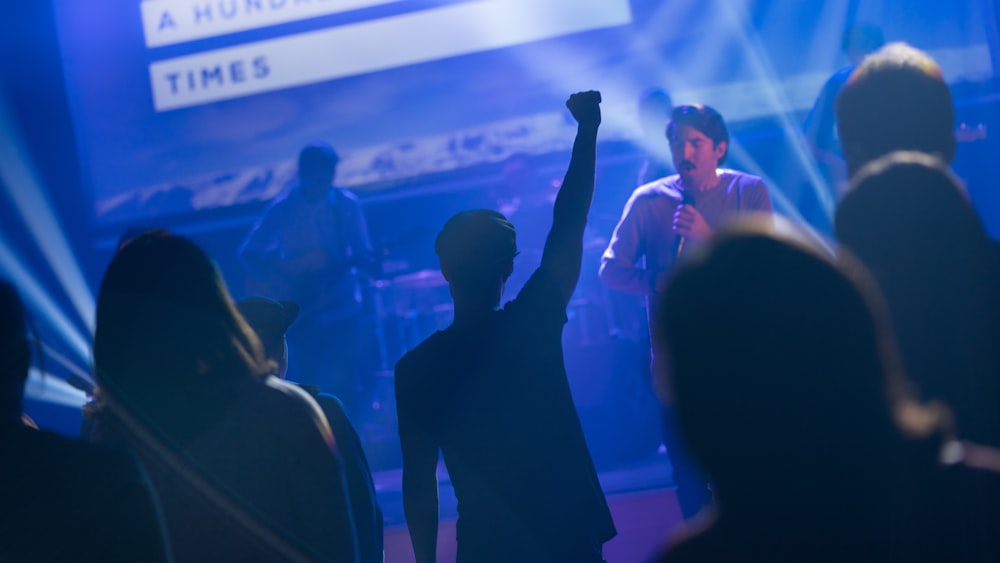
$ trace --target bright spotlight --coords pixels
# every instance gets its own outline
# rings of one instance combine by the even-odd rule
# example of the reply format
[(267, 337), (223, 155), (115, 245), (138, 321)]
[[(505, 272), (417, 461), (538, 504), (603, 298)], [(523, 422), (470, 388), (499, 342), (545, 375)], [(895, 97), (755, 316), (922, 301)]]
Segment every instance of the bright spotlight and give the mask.
[(31, 159), (17, 135), (17, 129), (11, 118), (6, 102), (0, 94), (0, 141), (0, 179), (6, 185), (8, 194), (43, 254), (88, 330), (92, 333), (95, 325), (95, 301), (76, 259), (68, 243), (64, 230), (57, 219), (50, 202), (34, 168)]

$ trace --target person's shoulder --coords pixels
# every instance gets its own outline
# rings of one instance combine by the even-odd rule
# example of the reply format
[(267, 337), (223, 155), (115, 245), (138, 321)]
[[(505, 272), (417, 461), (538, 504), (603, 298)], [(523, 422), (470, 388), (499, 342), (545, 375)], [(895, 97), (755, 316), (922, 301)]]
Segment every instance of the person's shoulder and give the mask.
[(311, 409), (316, 407), (315, 399), (304, 389), (297, 385), (274, 376), (269, 376), (260, 380), (250, 379), (249, 387), (255, 390), (259, 399), (290, 408), (302, 408)]
[(397, 361), (395, 370), (397, 379), (401, 376), (405, 377), (416, 371), (420, 371), (421, 367), (436, 360), (441, 355), (443, 346), (445, 345), (446, 331), (437, 331), (423, 341), (414, 348), (406, 353)]
[(560, 327), (567, 321), (565, 299), (554, 274), (545, 267), (539, 267), (532, 275), (514, 299), (505, 304), (500, 313), (516, 326), (533, 330)]
[(361, 201), (358, 195), (351, 190), (343, 187), (335, 186), (329, 193), (332, 201), (336, 203), (343, 202), (360, 207)]
[(299, 424), (307, 420), (318, 428), (323, 437), (329, 441), (329, 429), (321, 408), (313, 397), (306, 390), (272, 375), (262, 379), (248, 378), (244, 386), (247, 391), (241, 399), (244, 408), (258, 412), (267, 412), (269, 420), (282, 421), (290, 425)]
[(762, 177), (736, 170), (726, 168), (719, 170), (719, 176), (722, 180), (730, 189), (737, 188), (743, 191), (752, 190), (766, 189), (765, 181)]
[(124, 484), (143, 480), (139, 465), (131, 454), (110, 446), (89, 443), (79, 439), (65, 437), (44, 430), (24, 429), (17, 429), (16, 442), (21, 455), (35, 460), (31, 463), (36, 463), (48, 470), (59, 467), (72, 468), (69, 472), (72, 476), (78, 476), (81, 481), (99, 480), (99, 482)]
[(652, 200), (667, 197), (673, 199), (682, 199), (682, 192), (680, 187), (678, 174), (673, 174), (668, 176), (662, 177), (639, 186), (633, 191), (632, 198), (633, 202)]
[(270, 200), (269, 209), (285, 207), (292, 205), (302, 198), (296, 182), (292, 182), (288, 184), (277, 194)]
[(263, 214), (267, 216), (271, 216), (294, 213), (294, 209), (298, 203), (297, 191), (294, 186), (289, 186), (273, 197), (265, 208)]
[(719, 176), (725, 181), (746, 184), (750, 184), (763, 183), (763, 178), (749, 173), (728, 168), (721, 168), (719, 171)]
[(317, 403), (333, 429), (336, 435), (338, 423), (341, 421), (346, 421), (350, 424), (344, 403), (337, 396), (323, 392), (316, 395), (315, 399)]

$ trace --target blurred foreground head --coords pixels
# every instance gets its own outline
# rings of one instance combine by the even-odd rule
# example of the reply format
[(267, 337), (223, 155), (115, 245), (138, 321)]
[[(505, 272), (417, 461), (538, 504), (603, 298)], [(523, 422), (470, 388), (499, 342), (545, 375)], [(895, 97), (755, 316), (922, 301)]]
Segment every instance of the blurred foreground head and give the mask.
[(898, 363), (876, 293), (861, 268), (847, 257), (836, 261), (794, 231), (777, 233), (771, 219), (750, 218), (723, 231), (703, 252), (684, 265), (670, 282), (658, 314), (659, 332), (658, 352), (666, 356), (680, 429), (691, 451), (713, 479), (721, 503), (760, 496), (777, 502), (805, 494), (835, 494), (829, 486), (826, 493), (817, 490), (843, 477), (844, 471), (855, 471), (856, 482), (863, 479), (856, 468), (893, 463), (894, 447), (904, 439), (896, 420), (920, 412), (906, 400)]
[(186, 238), (156, 232), (140, 235), (115, 255), (106, 272), (99, 291), (94, 356), (98, 382), (108, 392), (130, 394), (151, 394), (154, 390), (185, 387), (205, 377), (232, 377), (265, 374), (268, 370), (260, 342), (237, 312), (216, 266), (201, 248)]
[(871, 163), (860, 170), (836, 212), (835, 225), (837, 236), (871, 271), (885, 297), (908, 375), (913, 379), (923, 399), (940, 399), (953, 408), (960, 437), (1000, 445), (1000, 257), (960, 184), (943, 161), (923, 153), (897, 151)]
[(935, 155), (949, 163), (954, 158), (956, 147), (953, 100), (949, 86), (945, 81), (940, 66), (927, 54), (904, 43), (890, 43), (867, 57), (851, 75), (836, 102), (837, 123), (843, 151), (851, 177), (867, 163), (890, 152), (901, 150), (919, 151)]

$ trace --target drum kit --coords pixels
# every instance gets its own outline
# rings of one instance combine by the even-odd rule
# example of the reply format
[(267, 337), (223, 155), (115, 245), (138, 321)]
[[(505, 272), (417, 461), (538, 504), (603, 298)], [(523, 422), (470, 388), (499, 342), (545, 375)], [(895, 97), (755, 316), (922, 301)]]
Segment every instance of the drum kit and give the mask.
[(378, 341), (379, 371), (391, 371), (398, 359), (436, 331), (447, 327), (453, 321), (453, 310), (447, 281), (439, 270), (426, 269), (385, 279), (371, 280), (371, 298), (376, 335)]
[[(631, 300), (616, 300), (596, 276), (604, 244), (591, 244), (585, 249), (580, 282), (567, 308), (567, 322), (562, 333), (567, 376), (576, 403), (581, 410), (584, 422), (598, 429), (606, 427), (609, 419), (625, 419), (617, 413), (623, 408), (636, 412), (646, 412), (637, 406), (643, 403), (629, 394), (634, 387), (649, 395), (646, 378), (637, 377), (636, 361), (622, 369), (621, 363), (627, 355), (619, 352), (630, 331), (623, 330), (631, 318), (645, 320), (645, 310), (637, 296), (618, 294)], [(454, 310), (447, 280), (438, 269), (408, 270), (404, 267), (394, 271), (398, 274), (368, 281), (367, 300), (377, 348), (372, 409), (363, 431), (372, 467), (398, 467), (394, 388), (394, 366), (400, 358), (437, 331), (447, 328), (454, 320)], [(522, 277), (510, 279), (503, 300), (512, 300), (534, 267), (526, 260), (515, 265), (515, 272), (521, 267)], [(616, 435), (599, 442), (613, 448), (625, 443)], [(649, 349), (644, 335), (637, 349)], [(614, 409), (615, 415), (610, 417), (608, 409)]]

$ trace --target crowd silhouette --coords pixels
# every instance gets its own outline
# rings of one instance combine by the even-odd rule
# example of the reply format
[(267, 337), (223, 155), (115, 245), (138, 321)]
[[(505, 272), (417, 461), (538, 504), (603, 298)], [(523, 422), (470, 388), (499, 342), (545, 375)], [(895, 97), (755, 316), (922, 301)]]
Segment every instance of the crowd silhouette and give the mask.
[[(853, 66), (835, 95), (840, 147), (850, 179), (833, 218), (836, 240), (824, 246), (802, 226), (771, 213), (770, 187), (756, 176), (721, 168), (731, 139), (721, 114), (706, 105), (677, 106), (659, 89), (648, 96), (671, 154), (651, 155), (602, 259), (601, 278), (608, 286), (648, 298), (653, 377), (663, 403), (664, 433), (687, 526), (667, 539), (655, 561), (1000, 561), (1000, 245), (989, 238), (961, 183), (948, 168), (956, 150), (953, 100), (938, 64), (915, 47), (892, 42)], [(331, 308), (288, 300), (286, 295), (231, 296), (217, 265), (197, 243), (164, 229), (141, 229), (124, 235), (99, 284), (93, 352), (94, 395), (80, 441), (63, 438), (24, 424), (22, 399), (31, 364), (30, 319), (13, 284), (0, 283), (0, 503), (0, 561), (323, 561), (376, 563), (383, 560), (383, 520), (367, 458), (352, 417), (363, 392), (349, 375), (337, 374), (338, 396), (322, 393), (323, 371), (356, 369), (297, 361), (285, 338), (302, 309), (308, 333), (299, 337), (334, 355), (357, 353), (328, 341), (347, 331), (358, 348), (358, 279), (374, 260), (358, 198), (331, 189), (338, 158), (329, 145), (313, 142), (302, 151), (298, 184), (264, 216), (243, 244), (243, 259), (264, 276), (308, 277), (342, 301)], [(567, 170), (549, 211), (540, 256), (510, 302), (501, 302), (521, 248), (516, 225), (494, 209), (463, 210), (445, 222), (433, 245), (454, 304), (454, 321), (409, 351), (395, 366), (395, 395), (402, 460), (403, 507), (417, 562), (438, 560), (438, 460), (444, 458), (458, 501), (458, 562), (603, 562), (603, 546), (617, 533), (571, 394), (561, 345), (568, 306), (580, 277), (587, 220), (594, 195), (602, 94), (590, 91), (572, 94), (565, 104), (578, 126)], [(59, 533), (60, 541), (44, 540), (42, 529)]]

